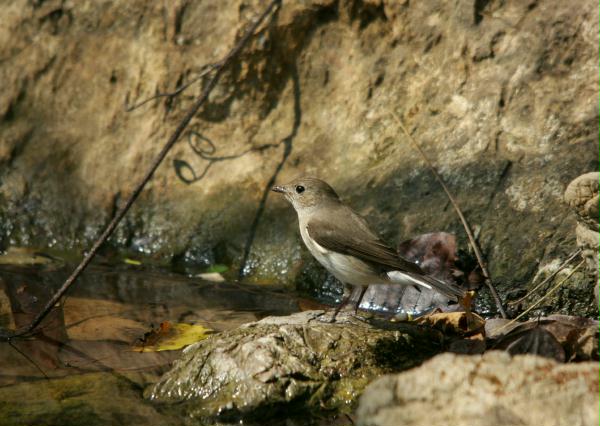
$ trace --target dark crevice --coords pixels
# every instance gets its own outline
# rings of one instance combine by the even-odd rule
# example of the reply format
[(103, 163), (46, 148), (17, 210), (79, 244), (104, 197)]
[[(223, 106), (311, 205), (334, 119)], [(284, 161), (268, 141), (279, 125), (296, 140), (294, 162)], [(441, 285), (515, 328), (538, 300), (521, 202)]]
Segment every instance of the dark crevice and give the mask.
[(1, 117), (3, 121), (9, 122), (14, 120), (17, 114), (16, 111), (19, 105), (24, 100), (26, 92), (27, 81), (25, 80), (18, 94), (10, 103), (2, 117)]
[(337, 1), (333, 7), (324, 7), (317, 10), (314, 16), (314, 21), (316, 27), (332, 22), (339, 19), (339, 11)]
[(174, 39), (176, 40), (178, 35), (181, 33), (182, 26), (185, 13), (188, 6), (187, 2), (180, 6), (182, 7), (177, 9), (175, 13), (174, 24)]
[(426, 44), (424, 48), (423, 53), (427, 53), (434, 47), (440, 43), (442, 39), (442, 34), (433, 35), (433, 34), (428, 37)]
[(356, 0), (352, 2), (350, 10), (350, 19), (358, 21), (360, 30), (367, 28), (371, 23), (377, 20), (386, 21), (388, 20), (385, 14), (383, 2), (377, 5), (367, 4), (360, 0)]
[(484, 16), (483, 13), (484, 10), (490, 2), (490, 0), (475, 0), (474, 7), (474, 21), (475, 25), (479, 25), (483, 19)]

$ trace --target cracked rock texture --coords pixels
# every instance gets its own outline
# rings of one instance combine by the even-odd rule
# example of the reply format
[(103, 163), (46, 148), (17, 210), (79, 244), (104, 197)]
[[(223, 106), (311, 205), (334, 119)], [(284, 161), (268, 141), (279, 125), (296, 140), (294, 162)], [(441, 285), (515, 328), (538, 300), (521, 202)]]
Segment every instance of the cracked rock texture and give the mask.
[[(314, 289), (327, 278), (301, 248), (291, 207), (269, 196), (268, 185), (302, 174), (317, 174), (328, 181), (390, 241), (400, 241), (431, 230), (464, 233), (443, 192), (389, 113), (395, 110), (441, 172), (477, 232), (493, 277), (504, 292), (522, 287), (543, 267), (573, 251), (575, 220), (561, 201), (565, 185), (578, 175), (598, 168), (598, 7), (587, 0), (499, 1), (306, 0), (285, 2), (270, 24), (264, 26), (227, 72), (181, 141), (176, 145), (112, 240), (112, 245), (159, 258), (197, 264), (226, 263), (253, 282), (287, 282), (324, 295), (340, 292), (332, 280), (326, 290)], [(3, 1), (0, 10), (0, 195), (0, 245), (79, 247), (87, 245), (128, 195), (202, 87), (203, 80), (175, 99), (161, 98), (126, 114), (124, 107), (197, 78), (208, 65), (221, 59), (267, 2), (256, 0), (191, 1), (95, 0)], [(554, 311), (589, 314), (580, 303), (591, 298), (587, 286), (578, 287), (576, 276), (568, 284), (574, 292), (555, 301)]]
[(368, 386), (361, 397), (357, 414), (359, 426), (440, 426), (444, 425), (467, 426), (500, 426), (509, 425), (532, 426), (569, 426), (573, 425), (592, 426), (598, 424), (599, 386), (598, 380), (599, 372), (598, 362), (586, 362), (574, 364), (562, 364), (548, 359), (530, 355), (512, 357), (506, 353), (493, 351), (480, 356), (460, 356), (448, 353), (436, 356), (419, 367), (396, 375), (389, 375), (378, 379)]
[(582, 256), (586, 261), (586, 266), (595, 279), (596, 283), (594, 290), (596, 304), (598, 304), (599, 255), (600, 243), (599, 207), (600, 187), (599, 189), (600, 173), (596, 172), (591, 172), (578, 177), (570, 183), (565, 192), (565, 202), (574, 210), (578, 217), (578, 221), (576, 229), (577, 243), (582, 250)]
[(361, 391), (371, 380), (387, 372), (404, 370), (415, 366), (441, 349), (439, 335), (412, 325), (389, 325), (387, 330), (374, 327), (341, 313), (335, 325), (318, 319), (320, 311), (307, 311), (284, 317), (269, 317), (234, 330), (221, 333), (185, 349), (183, 355), (156, 384), (146, 390), (145, 396), (157, 402), (184, 403), (185, 408), (193, 417), (210, 417), (259, 419), (277, 414), (309, 416), (311, 412), (334, 409), (348, 411)]

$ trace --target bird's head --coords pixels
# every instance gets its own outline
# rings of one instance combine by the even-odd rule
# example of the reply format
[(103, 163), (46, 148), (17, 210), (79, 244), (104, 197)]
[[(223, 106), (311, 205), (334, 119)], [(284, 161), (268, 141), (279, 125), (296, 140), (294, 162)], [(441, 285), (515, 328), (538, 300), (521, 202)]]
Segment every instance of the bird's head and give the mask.
[(310, 209), (324, 205), (333, 202), (339, 202), (339, 197), (331, 186), (322, 180), (312, 177), (300, 177), (287, 184), (279, 186), (274, 186), (272, 190), (279, 193), (282, 193), (298, 212), (306, 209)]

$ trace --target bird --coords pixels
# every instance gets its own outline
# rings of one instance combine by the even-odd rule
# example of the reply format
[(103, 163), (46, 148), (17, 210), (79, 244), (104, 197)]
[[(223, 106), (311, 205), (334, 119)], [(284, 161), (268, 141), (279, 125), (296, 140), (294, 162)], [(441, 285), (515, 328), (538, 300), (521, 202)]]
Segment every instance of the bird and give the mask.
[[(467, 292), (453, 284), (442, 281), (425, 273), (417, 264), (401, 256), (375, 233), (364, 218), (343, 202), (335, 191), (328, 183), (315, 177), (305, 176), (294, 179), (288, 184), (271, 187), (273, 191), (282, 194), (293, 207), (297, 214), (301, 238), (312, 255), (325, 269), (345, 285), (355, 288), (360, 286), (360, 293), (355, 310), (355, 314), (369, 285), (391, 284), (422, 287), (440, 292), (452, 300), (459, 302), (467, 296)], [(331, 321), (334, 322), (341, 308), (347, 304), (351, 294), (345, 294), (342, 301), (336, 308)]]

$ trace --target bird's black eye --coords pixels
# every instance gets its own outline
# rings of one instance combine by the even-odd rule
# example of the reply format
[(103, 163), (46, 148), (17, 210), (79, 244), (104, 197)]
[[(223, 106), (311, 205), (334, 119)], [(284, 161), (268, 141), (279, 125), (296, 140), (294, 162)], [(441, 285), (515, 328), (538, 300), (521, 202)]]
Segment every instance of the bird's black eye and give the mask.
[(295, 188), (296, 192), (299, 194), (305, 191), (305, 190), (304, 186), (301, 185), (297, 185)]

